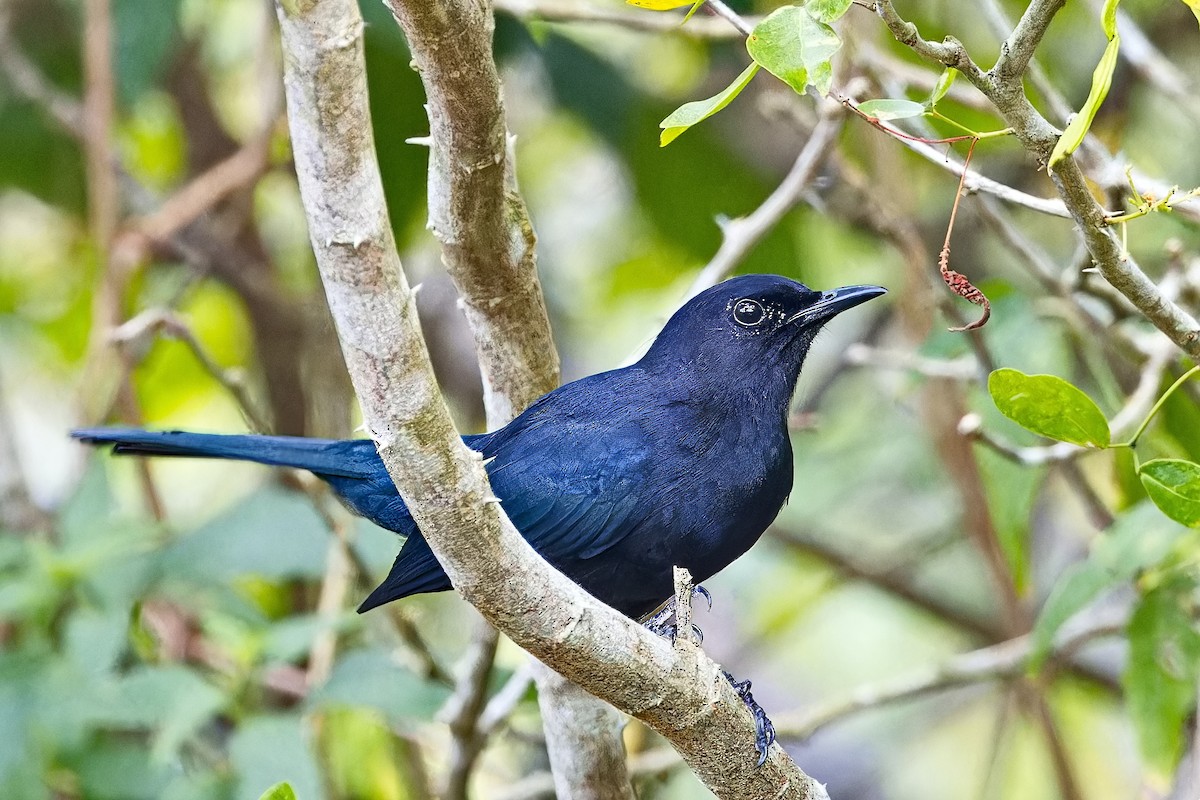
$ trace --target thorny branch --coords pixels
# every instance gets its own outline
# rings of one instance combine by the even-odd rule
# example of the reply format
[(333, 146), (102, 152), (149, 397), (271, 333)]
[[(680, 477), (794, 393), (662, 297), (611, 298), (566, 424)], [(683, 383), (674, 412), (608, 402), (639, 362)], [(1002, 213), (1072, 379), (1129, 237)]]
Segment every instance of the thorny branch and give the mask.
[(278, 7), (286, 57), (285, 87), (298, 175), (312, 243), (367, 426), (397, 487), (458, 591), (519, 645), (598, 696), (641, 719), (668, 738), (707, 785), (721, 796), (805, 798), (826, 797), (823, 787), (804, 774), (778, 747), (772, 747), (765, 767), (755, 769), (752, 717), (716, 666), (701, 653), (686, 659), (656, 636), (596, 601), (540, 559), (512, 526), (492, 497), (480, 457), (462, 443), (438, 394), (415, 315), (412, 292), (403, 276), (387, 219), (367, 108), (361, 18), (353, 0), (326, 0), (311, 7), (290, 4)]

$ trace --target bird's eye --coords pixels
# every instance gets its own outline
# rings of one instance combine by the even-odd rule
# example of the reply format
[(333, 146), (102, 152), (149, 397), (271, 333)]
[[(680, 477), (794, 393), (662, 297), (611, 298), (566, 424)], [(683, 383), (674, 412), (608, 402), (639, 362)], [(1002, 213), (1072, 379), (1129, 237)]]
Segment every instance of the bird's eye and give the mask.
[(766, 316), (764, 308), (758, 301), (751, 299), (742, 299), (735, 303), (733, 309), (733, 318), (740, 325), (747, 327), (753, 327), (762, 323)]

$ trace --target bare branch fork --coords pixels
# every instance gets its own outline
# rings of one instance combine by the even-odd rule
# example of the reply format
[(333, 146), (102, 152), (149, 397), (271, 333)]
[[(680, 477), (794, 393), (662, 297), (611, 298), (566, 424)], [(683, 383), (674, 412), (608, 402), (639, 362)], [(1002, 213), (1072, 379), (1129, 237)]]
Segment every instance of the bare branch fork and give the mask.
[[(1033, 107), (1024, 91), (1022, 78), (1040, 41), (1065, 0), (1033, 0), (1002, 46), (1000, 56), (991, 70), (986, 72), (973, 61), (961, 43), (949, 36), (941, 43), (924, 40), (913, 24), (901, 18), (890, 0), (877, 0), (876, 10), (895, 38), (925, 58), (957, 69), (992, 102), (1027, 151), (1041, 164), (1046, 164), (1060, 133)], [(1188, 313), (1167, 298), (1125, 250), (1109, 225), (1104, 210), (1094, 198), (1075, 158), (1069, 155), (1049, 170), (1059, 194), (1081, 232), (1086, 247), (1102, 276), (1192, 359), (1200, 359), (1200, 326)]]
[(279, 0), (278, 10), (285, 53), (285, 88), (297, 170), (312, 242), (348, 366), (369, 429), (392, 478), (457, 590), (519, 645), (589, 691), (643, 721), (669, 739), (705, 783), (721, 797), (817, 798), (826, 796), (823, 787), (803, 773), (779, 747), (772, 748), (765, 767), (755, 769), (752, 717), (716, 665), (701, 652), (686, 654), (602, 604), (540, 559), (512, 526), (492, 497), (480, 456), (463, 445), (438, 392), (418, 325), (413, 295), (403, 275), (388, 222), (369, 121), (362, 44), (362, 21), (354, 0)]

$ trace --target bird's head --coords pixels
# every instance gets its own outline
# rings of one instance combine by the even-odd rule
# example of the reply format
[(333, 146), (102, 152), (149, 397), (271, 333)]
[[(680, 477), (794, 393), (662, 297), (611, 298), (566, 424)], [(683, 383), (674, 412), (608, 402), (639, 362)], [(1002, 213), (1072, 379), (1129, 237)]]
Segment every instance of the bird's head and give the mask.
[(827, 291), (817, 291), (790, 279), (773, 275), (746, 275), (729, 279), (696, 295), (673, 315), (646, 355), (645, 363), (682, 368), (687, 364), (702, 370), (717, 371), (715, 375), (749, 376), (765, 368), (779, 381), (787, 384), (788, 394), (794, 387), (802, 363), (815, 336), (827, 322), (840, 313), (885, 293), (885, 288), (869, 285), (848, 286)]

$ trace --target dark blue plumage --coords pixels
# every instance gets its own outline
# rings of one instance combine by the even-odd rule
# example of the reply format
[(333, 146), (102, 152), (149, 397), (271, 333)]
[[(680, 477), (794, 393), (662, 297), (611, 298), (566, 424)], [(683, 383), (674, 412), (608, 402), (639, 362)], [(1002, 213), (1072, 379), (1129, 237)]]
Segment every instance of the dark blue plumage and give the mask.
[[(601, 600), (634, 618), (643, 617), (671, 596), (673, 565), (687, 566), (698, 583), (712, 576), (747, 550), (774, 519), (792, 487), (792, 457), (785, 416), (806, 354), (817, 331), (835, 314), (884, 293), (880, 287), (858, 286), (822, 293), (778, 276), (755, 275), (730, 279), (696, 296), (674, 315), (644, 357), (634, 365), (584, 378), (549, 392), (503, 429), (463, 440), (486, 457), (493, 490), (516, 527), (545, 558)], [(387, 578), (362, 604), (360, 612), (408, 595), (451, 588), (369, 440), (337, 441), (279, 437), (92, 428), (72, 435), (95, 444), (112, 444), (115, 453), (240, 459), (309, 470), (328, 482), (354, 511), (407, 538)]]

